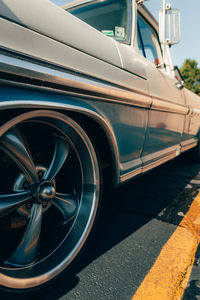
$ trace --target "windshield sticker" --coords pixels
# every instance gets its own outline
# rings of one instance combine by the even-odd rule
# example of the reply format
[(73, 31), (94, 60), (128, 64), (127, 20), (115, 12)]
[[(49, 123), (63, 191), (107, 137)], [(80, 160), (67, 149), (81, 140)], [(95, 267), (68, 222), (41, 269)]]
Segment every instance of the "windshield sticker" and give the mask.
[(126, 28), (122, 27), (115, 26), (115, 36), (117, 37), (124, 38), (125, 36), (125, 29)]
[(101, 32), (106, 35), (109, 36), (114, 36), (114, 31), (112, 30), (102, 30)]

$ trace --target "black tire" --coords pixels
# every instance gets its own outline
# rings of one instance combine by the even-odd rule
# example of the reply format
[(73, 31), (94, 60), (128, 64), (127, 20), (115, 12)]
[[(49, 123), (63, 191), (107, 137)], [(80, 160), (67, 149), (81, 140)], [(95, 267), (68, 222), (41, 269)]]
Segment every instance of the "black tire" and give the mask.
[(101, 178), (97, 156), (90, 140), (87, 135), (79, 125), (69, 117), (55, 111), (35, 110), (15, 117), (0, 128), (0, 236), (1, 240), (0, 255), (0, 285), (9, 289), (27, 290), (38, 287), (49, 282), (64, 270), (69, 267), (80, 252), (89, 236), (94, 223), (99, 203)]

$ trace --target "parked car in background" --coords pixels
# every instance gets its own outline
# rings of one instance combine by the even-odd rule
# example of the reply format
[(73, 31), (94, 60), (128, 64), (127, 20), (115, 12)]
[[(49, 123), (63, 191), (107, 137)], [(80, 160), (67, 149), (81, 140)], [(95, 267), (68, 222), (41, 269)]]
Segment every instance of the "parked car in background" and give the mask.
[[(165, 7), (160, 17), (160, 41), (158, 30), (158, 23), (141, 2), (137, 4), (134, 0), (92, 0), (74, 1), (61, 8), (46, 0), (0, 0), (0, 25), (1, 29), (0, 44), (0, 211), (0, 232), (1, 236), (0, 259), (0, 285), (9, 289), (28, 289), (38, 287), (49, 282), (72, 264), (82, 249), (92, 229), (99, 206), (105, 174), (113, 185), (117, 186), (179, 155), (186, 150), (193, 148), (199, 156), (200, 97), (185, 89), (178, 70), (173, 67), (170, 56), (169, 46), (179, 40), (178, 13), (169, 7)], [(169, 24), (178, 31), (165, 32)], [(175, 28), (172, 20), (176, 20)]]

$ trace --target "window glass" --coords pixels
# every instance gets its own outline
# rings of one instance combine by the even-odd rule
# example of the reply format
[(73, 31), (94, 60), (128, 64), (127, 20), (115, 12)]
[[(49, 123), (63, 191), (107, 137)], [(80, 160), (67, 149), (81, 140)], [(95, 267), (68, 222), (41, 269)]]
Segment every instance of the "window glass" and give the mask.
[(139, 35), (138, 39), (138, 43), (140, 51), (143, 52), (141, 44), (140, 37), (141, 36), (143, 46), (144, 50), (145, 57), (149, 60), (157, 65), (161, 63), (162, 59), (161, 50), (158, 38), (156, 33), (152, 27), (139, 16), (138, 17)]
[(103, 33), (104, 34), (122, 42), (128, 42), (130, 38), (128, 32), (128, 21), (129, 23), (128, 16), (128, 0), (109, 0), (101, 1), (103, 0), (93, 1), (94, 2), (84, 4), (74, 8), (67, 10), (71, 13), (82, 20)]
[(143, 56), (147, 56), (145, 54), (144, 48), (142, 43), (141, 34), (139, 28), (139, 24), (137, 24), (137, 30), (138, 44), (139, 49)]

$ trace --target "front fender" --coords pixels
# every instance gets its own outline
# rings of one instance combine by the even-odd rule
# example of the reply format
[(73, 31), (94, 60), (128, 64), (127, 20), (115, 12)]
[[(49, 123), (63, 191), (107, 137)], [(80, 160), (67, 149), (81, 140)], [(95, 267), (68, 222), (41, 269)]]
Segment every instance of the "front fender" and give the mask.
[(68, 112), (73, 112), (80, 113), (92, 119), (97, 122), (104, 132), (108, 139), (114, 165), (115, 173), (115, 183), (118, 184), (120, 179), (120, 168), (119, 153), (116, 138), (112, 127), (108, 119), (99, 111), (91, 105), (83, 101), (85, 100), (71, 98), (66, 96), (54, 93), (47, 93), (26, 89), (11, 87), (1, 86), (0, 101), (0, 111), (5, 111), (21, 109), (51, 109), (60, 110)]

